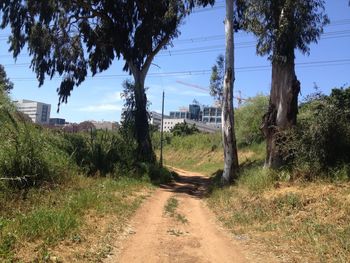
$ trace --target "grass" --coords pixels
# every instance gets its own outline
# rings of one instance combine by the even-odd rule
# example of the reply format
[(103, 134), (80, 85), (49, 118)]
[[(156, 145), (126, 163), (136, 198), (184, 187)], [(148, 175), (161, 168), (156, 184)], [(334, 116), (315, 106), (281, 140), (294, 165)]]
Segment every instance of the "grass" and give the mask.
[(167, 202), (164, 208), (166, 214), (167, 214), (171, 217), (176, 219), (179, 223), (180, 222), (184, 224), (189, 222), (188, 221), (187, 218), (183, 215), (179, 213), (176, 212), (177, 209), (179, 205), (179, 201), (174, 197), (170, 197), (167, 201)]
[(31, 189), (26, 193), (21, 192), (13, 193), (3, 193), (0, 197), (0, 262), (43, 260), (44, 255), (55, 253), (55, 249), (63, 242), (73, 242), (77, 247), (88, 245), (88, 239), (93, 238), (90, 231), (83, 231), (90, 227), (99, 228), (97, 223), (88, 222), (92, 218), (100, 218), (100, 224), (111, 220), (116, 227), (121, 227), (137, 208), (151, 186), (146, 180), (139, 180), (127, 178), (121, 178), (117, 180), (105, 178), (95, 178), (77, 177), (71, 182), (46, 189), (40, 188)]
[[(319, 176), (311, 181), (306, 180), (307, 176), (302, 175), (308, 172), (301, 169), (293, 171), (284, 170), (274, 171), (262, 168), (265, 154), (265, 144), (256, 144), (239, 150), (239, 159), (241, 166), (240, 177), (233, 186), (223, 188), (213, 187), (206, 200), (209, 206), (214, 212), (227, 230), (248, 246), (253, 259), (257, 253), (267, 260), (273, 254), (277, 261), (286, 262), (350, 262), (350, 185), (346, 178), (347, 172), (346, 167), (342, 170), (335, 170), (331, 180), (326, 177)], [(197, 147), (193, 142), (190, 147), (183, 147), (167, 145), (164, 156), (167, 164), (187, 170), (219, 177), (223, 163), (221, 147), (211, 149), (209, 143), (206, 148), (201, 145)], [(197, 139), (191, 139), (194, 143)]]

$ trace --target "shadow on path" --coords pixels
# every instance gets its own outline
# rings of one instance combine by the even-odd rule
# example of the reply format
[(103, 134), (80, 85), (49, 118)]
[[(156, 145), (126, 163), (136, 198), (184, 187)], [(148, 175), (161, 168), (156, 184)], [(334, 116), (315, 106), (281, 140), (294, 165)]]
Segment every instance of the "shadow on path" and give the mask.
[(178, 173), (178, 175), (174, 182), (170, 183), (171, 184), (161, 185), (160, 187), (170, 192), (187, 194), (196, 198), (203, 198), (208, 192), (208, 188), (211, 182), (211, 179), (207, 177), (196, 175), (194, 175), (189, 172), (185, 174), (186, 173), (180, 172), (182, 173)]

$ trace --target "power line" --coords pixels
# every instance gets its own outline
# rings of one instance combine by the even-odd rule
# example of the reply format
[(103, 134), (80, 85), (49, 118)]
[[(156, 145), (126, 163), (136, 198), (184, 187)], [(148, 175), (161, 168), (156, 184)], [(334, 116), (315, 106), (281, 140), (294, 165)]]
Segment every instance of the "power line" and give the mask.
[[(296, 63), (296, 68), (303, 68), (324, 67), (346, 65), (350, 65), (350, 58), (347, 59), (327, 60), (322, 61), (318, 61), (302, 62)], [(201, 70), (189, 70), (185, 71), (163, 72), (164, 73), (156, 72), (152, 72), (148, 74), (148, 77), (154, 77), (173, 76), (194, 75), (192, 76), (201, 75), (206, 75), (211, 74), (211, 70), (203, 69)], [(252, 66), (236, 67), (235, 70), (237, 72), (245, 72), (270, 70), (272, 65), (260, 65), (258, 66)], [(87, 78), (102, 79), (119, 78), (126, 78), (130, 76), (126, 74), (111, 74), (109, 75), (103, 75), (87, 76)], [(12, 78), (12, 80), (21, 81), (31, 81), (36, 80), (35, 78), (25, 77), (20, 77), (16, 78)], [(52, 79), (61, 79), (61, 77), (55, 77)]]
[[(224, 45), (212, 45), (206, 46), (174, 50), (163, 50), (158, 53), (157, 57), (173, 56), (182, 55), (187, 55), (204, 53), (215, 52), (222, 52), (224, 49)], [(339, 31), (329, 32), (330, 34), (325, 33), (321, 38), (322, 40), (335, 39), (346, 38), (350, 37), (350, 30), (345, 30), (343, 31)], [(245, 42), (237, 42), (235, 45), (235, 49), (249, 48), (256, 47), (256, 41), (247, 41)], [(16, 63), (11, 64), (4, 64), (4, 66), (9, 67), (13, 66), (20, 67), (29, 66), (31, 63)], [(29, 57), (29, 53), (24, 53), (18, 57)], [(1, 54), (0, 58), (6, 58), (10, 56), (7, 54)]]

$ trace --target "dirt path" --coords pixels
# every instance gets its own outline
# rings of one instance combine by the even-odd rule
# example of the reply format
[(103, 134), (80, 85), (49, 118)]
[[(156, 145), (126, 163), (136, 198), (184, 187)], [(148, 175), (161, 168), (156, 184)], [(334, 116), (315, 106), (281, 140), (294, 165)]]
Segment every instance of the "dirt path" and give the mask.
[[(186, 262), (191, 263), (202, 262), (239, 263), (247, 261), (241, 251), (238, 244), (217, 226), (215, 217), (209, 210), (201, 199), (205, 193), (208, 183), (208, 179), (198, 174), (188, 172), (180, 170), (176, 170), (180, 176), (176, 183), (162, 187), (155, 192), (143, 205), (138, 211), (132, 220), (130, 234), (126, 239), (118, 245), (120, 252), (109, 257), (105, 263), (119, 262), (123, 263), (144, 262)], [(176, 199), (178, 204), (174, 209), (173, 213), (169, 213), (167, 206), (169, 199), (173, 201)]]

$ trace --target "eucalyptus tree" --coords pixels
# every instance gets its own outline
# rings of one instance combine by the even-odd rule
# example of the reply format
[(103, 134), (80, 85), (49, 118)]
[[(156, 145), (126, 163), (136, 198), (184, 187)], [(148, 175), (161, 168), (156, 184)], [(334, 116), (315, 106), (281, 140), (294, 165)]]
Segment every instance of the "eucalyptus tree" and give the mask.
[(51, 0), (46, 1), (34, 0), (1, 0), (0, 7), (2, 19), (1, 28), (11, 27), (11, 35), (9, 39), (10, 49), (16, 58), (23, 49), (27, 48), (32, 58), (31, 67), (37, 76), (40, 86), (44, 84), (45, 77), (52, 77), (57, 74), (63, 78), (57, 90), (59, 97), (59, 104), (66, 103), (73, 89), (84, 81), (91, 70), (92, 75), (107, 70), (115, 59), (123, 59), (125, 64), (123, 69), (133, 76), (135, 84), (135, 98), (136, 108), (135, 119), (139, 161), (154, 161), (155, 157), (152, 150), (148, 127), (148, 120), (146, 108), (147, 100), (144, 87), (145, 79), (154, 58), (159, 51), (169, 45), (173, 39), (179, 35), (179, 26), (185, 17), (197, 6), (205, 6), (209, 4), (213, 4), (215, 0), (164, 0), (160, 1), (148, 0), (67, 0), (63, 1)]
[(244, 20), (246, 29), (254, 33), (257, 38), (257, 53), (260, 55), (267, 55), (272, 62), (272, 75), (270, 99), (268, 111), (264, 116), (263, 121), (262, 130), (267, 140), (267, 155), (265, 163), (265, 167), (277, 168), (283, 165), (284, 161), (284, 157), (278, 147), (281, 132), (289, 129), (296, 124), (298, 109), (298, 95), (300, 91), (300, 83), (297, 78), (295, 71), (295, 50), (299, 50), (303, 54), (309, 54), (310, 50), (309, 44), (317, 42), (323, 32), (323, 27), (330, 21), (325, 13), (324, 0), (247, 0), (246, 4)]
[(212, 73), (210, 81), (210, 94), (220, 103), (222, 110), (222, 134), (224, 153), (224, 167), (221, 181), (225, 185), (231, 183), (237, 178), (239, 166), (236, 142), (234, 119), (233, 93), (235, 77), (234, 64), (234, 32), (239, 30), (241, 27), (243, 10), (245, 9), (245, 0), (226, 0), (225, 36), (225, 57), (221, 55), (217, 58), (216, 64), (212, 67)]
[(7, 76), (7, 74), (3, 65), (0, 64), (0, 85), (2, 90), (8, 93), (12, 90), (14, 85), (13, 84)]

